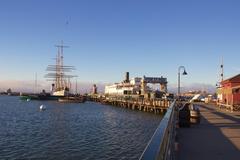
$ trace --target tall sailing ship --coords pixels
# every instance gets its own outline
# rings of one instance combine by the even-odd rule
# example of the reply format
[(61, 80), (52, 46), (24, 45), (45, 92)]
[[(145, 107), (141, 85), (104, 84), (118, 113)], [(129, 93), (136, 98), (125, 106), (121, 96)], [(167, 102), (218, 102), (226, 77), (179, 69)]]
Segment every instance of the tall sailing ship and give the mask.
[(70, 66), (64, 65), (64, 63), (63, 58), (64, 60), (63, 52), (63, 48), (67, 48), (69, 46), (64, 46), (62, 41), (61, 45), (57, 45), (55, 46), (59, 49), (58, 50), (55, 60), (56, 60), (56, 64), (52, 65), (48, 65), (46, 70), (49, 72), (45, 75), (45, 79), (46, 77), (48, 82), (49, 81), (53, 82), (51, 86), (51, 91), (50, 93), (46, 93), (44, 89), (43, 92), (39, 94), (35, 94), (25, 95), (20, 96), (20, 99), (27, 100), (33, 99), (38, 100), (57, 100), (60, 98), (68, 97), (70, 95), (71, 83), (71, 78), (76, 77), (78, 77), (74, 75), (66, 74), (71, 72), (76, 69), (75, 68), (74, 66)]
[(59, 49), (58, 50), (56, 57), (56, 64), (52, 65), (48, 65), (47, 69), (46, 69), (49, 73), (45, 75), (45, 79), (46, 77), (48, 81), (52, 81), (53, 82), (51, 88), (51, 95), (53, 96), (57, 96), (61, 97), (68, 96), (71, 88), (71, 78), (76, 77), (75, 75), (66, 74), (71, 72), (76, 69), (75, 68), (74, 66), (70, 66), (64, 65), (64, 63), (63, 58), (64, 60), (63, 52), (63, 48), (67, 48), (69, 46), (64, 46), (62, 41), (62, 43), (61, 45), (57, 45), (55, 46)]

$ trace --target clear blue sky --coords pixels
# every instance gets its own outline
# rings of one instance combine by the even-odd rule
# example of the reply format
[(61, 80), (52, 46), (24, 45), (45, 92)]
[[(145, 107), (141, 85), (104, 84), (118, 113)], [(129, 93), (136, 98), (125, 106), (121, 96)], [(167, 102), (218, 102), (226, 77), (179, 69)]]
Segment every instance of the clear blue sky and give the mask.
[(0, 5), (0, 80), (30, 80), (34, 79), (34, 73), (38, 71), (39, 79), (43, 78), (46, 66), (54, 62), (51, 58), (55, 58), (56, 50), (54, 46), (62, 40), (71, 47), (65, 50), (65, 64), (76, 66), (80, 81), (101, 82), (114, 82), (122, 80), (123, 75), (125, 71), (130, 71), (131, 76), (162, 76), (167, 77), (170, 83), (177, 83), (177, 67), (184, 64), (189, 74), (184, 80), (187, 84), (196, 82), (214, 84), (218, 79), (220, 58), (224, 56), (225, 70), (226, 77), (240, 73), (240, 1), (222, 0), (113, 0), (36, 0), (1, 0)]

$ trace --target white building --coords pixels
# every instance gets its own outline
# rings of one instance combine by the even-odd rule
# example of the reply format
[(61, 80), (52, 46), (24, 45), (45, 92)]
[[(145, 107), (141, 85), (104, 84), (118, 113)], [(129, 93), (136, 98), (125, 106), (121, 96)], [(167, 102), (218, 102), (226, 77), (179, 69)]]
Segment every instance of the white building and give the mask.
[(129, 81), (131, 82), (125, 83), (127, 82), (116, 83), (112, 85), (109, 85), (105, 86), (105, 94), (110, 95), (122, 95), (135, 94), (139, 94), (141, 89), (141, 82), (142, 78), (136, 77), (137, 78), (133, 78)]
[(148, 85), (149, 84), (160, 84), (160, 91), (163, 93), (167, 93), (167, 78), (159, 77), (146, 77), (144, 76), (143, 78), (137, 77), (130, 79), (129, 78), (129, 72), (126, 72), (125, 79), (124, 81), (120, 83), (116, 83), (111, 85), (106, 85), (105, 88), (105, 94), (108, 95), (119, 95), (117, 96), (126, 95), (142, 95), (147, 94), (153, 91)]

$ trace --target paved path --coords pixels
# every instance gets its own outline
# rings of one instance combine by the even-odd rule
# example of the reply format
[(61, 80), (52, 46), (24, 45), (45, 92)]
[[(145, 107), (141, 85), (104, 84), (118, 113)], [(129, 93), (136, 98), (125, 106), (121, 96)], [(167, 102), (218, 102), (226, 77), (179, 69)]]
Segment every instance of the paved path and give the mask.
[(211, 105), (200, 105), (201, 116), (201, 123), (190, 128), (181, 128), (178, 130), (179, 142), (179, 150), (177, 154), (177, 160), (240, 160), (240, 112), (231, 113), (231, 112), (220, 109), (215, 106)]

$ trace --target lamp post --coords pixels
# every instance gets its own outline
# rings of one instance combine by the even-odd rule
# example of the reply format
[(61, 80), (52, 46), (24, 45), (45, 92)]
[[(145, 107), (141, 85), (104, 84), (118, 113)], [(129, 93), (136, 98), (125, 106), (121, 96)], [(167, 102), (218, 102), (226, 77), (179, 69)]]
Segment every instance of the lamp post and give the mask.
[(180, 72), (182, 68), (183, 70), (182, 76), (183, 75), (187, 75), (187, 74), (186, 70), (184, 66), (179, 66), (178, 71), (178, 96), (180, 96)]

